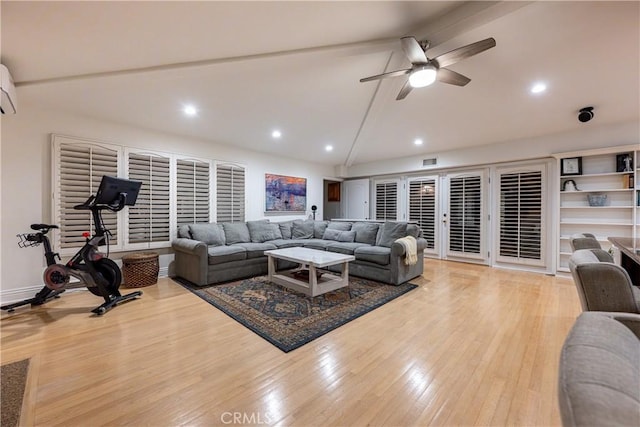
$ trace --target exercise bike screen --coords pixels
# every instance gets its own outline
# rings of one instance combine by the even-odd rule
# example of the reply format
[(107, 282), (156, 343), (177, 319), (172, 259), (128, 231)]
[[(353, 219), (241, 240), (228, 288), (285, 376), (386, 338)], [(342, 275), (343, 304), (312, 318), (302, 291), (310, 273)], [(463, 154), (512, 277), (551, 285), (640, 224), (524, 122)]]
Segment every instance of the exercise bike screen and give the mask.
[(111, 204), (117, 201), (121, 193), (126, 193), (126, 201), (125, 205), (133, 206), (136, 202), (142, 182), (113, 177), (104, 175), (96, 195), (96, 204)]

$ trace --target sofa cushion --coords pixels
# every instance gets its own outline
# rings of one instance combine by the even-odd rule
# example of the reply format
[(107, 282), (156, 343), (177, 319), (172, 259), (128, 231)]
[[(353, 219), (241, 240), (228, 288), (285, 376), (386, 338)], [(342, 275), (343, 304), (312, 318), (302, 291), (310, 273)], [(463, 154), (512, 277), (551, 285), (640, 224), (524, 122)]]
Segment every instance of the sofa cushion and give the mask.
[(278, 239), (269, 241), (267, 242), (274, 245), (279, 249), (281, 248), (296, 247), (303, 246), (306, 240), (302, 240), (282, 239)]
[(313, 238), (314, 234), (314, 220), (306, 220), (304, 221), (298, 220), (293, 221), (291, 237), (293, 239), (306, 239)]
[(293, 221), (284, 221), (286, 222), (281, 222), (277, 223), (281, 232), (282, 238), (285, 239), (291, 239), (291, 237)]
[(326, 250), (326, 247), (334, 242), (330, 240), (316, 239), (309, 239), (304, 242), (304, 247), (307, 248), (321, 250)]
[(314, 221), (314, 234), (313, 238), (318, 239), (323, 239), (323, 235), (327, 227), (329, 222), (327, 221)]
[(350, 231), (352, 226), (352, 223), (348, 222), (332, 221), (328, 224), (327, 228), (330, 229), (344, 231)]
[(226, 240), (226, 244), (230, 245), (237, 243), (247, 243), (251, 241), (249, 230), (245, 222), (226, 222), (222, 224), (223, 226)]
[(360, 247), (370, 246), (364, 243), (348, 242), (333, 242), (329, 245), (328, 245), (326, 250), (332, 252), (345, 254), (350, 255), (354, 255), (354, 250)]
[(422, 236), (422, 231), (420, 227), (418, 225), (414, 224), (407, 224), (407, 229), (406, 231), (407, 235), (411, 236), (417, 239), (417, 238)]
[(376, 242), (376, 246), (390, 247), (396, 239), (401, 238), (406, 236), (407, 223), (403, 222), (385, 222), (381, 224), (381, 225), (377, 234)]
[(232, 261), (238, 261), (245, 260), (247, 257), (246, 251), (244, 248), (237, 246), (208, 246), (208, 264), (213, 265), (226, 263)]
[(222, 229), (219, 224), (213, 223), (209, 223), (205, 224), (190, 224), (189, 226), (190, 232), (192, 239), (204, 242), (205, 244), (210, 245), (220, 246), (225, 245), (225, 235)]
[(366, 261), (382, 265), (388, 265), (390, 262), (390, 255), (391, 249), (386, 247), (378, 246), (365, 246), (363, 247), (359, 247), (355, 249), (354, 254), (357, 260)]
[(246, 249), (247, 259), (257, 258), (265, 256), (264, 253), (265, 250), (272, 250), (277, 249), (277, 246), (271, 243), (254, 243), (248, 242), (250, 243), (237, 243), (232, 246), (239, 247)]
[(178, 226), (177, 235), (178, 238), (183, 238), (192, 239), (192, 236), (190, 232), (190, 227), (189, 229), (190, 224), (183, 224)]
[(251, 242), (256, 243), (261, 243), (269, 240), (273, 240), (283, 238), (279, 226), (276, 224), (272, 224), (266, 220), (262, 220), (260, 221), (247, 221), (247, 225), (250, 234)]
[(345, 242), (354, 242), (355, 237), (356, 235), (355, 231), (343, 231), (332, 229), (326, 229), (323, 236), (323, 239), (332, 241)]
[(376, 245), (376, 239), (377, 235), (380, 225), (379, 223), (359, 222), (354, 222), (351, 228), (352, 231), (355, 231), (355, 237), (354, 241), (360, 243), (366, 243), (372, 245)]

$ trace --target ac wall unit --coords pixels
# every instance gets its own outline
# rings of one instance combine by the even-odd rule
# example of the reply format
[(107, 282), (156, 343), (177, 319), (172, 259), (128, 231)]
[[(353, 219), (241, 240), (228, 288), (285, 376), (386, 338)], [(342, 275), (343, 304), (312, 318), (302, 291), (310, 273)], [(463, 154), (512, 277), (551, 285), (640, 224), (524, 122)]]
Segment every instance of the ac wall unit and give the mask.
[(17, 98), (13, 79), (6, 66), (0, 64), (0, 91), (1, 95), (0, 106), (0, 112), (3, 114), (15, 114), (17, 110)]

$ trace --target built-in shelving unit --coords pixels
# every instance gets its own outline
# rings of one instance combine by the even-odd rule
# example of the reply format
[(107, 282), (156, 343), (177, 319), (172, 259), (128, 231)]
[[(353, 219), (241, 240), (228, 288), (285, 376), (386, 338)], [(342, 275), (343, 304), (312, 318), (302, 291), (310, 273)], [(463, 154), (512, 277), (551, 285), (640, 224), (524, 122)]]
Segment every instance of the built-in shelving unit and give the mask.
[[(633, 145), (585, 151), (556, 154), (560, 173), (558, 187), (560, 193), (559, 202), (559, 233), (557, 271), (568, 272), (568, 260), (572, 252), (569, 243), (570, 236), (577, 233), (589, 232), (595, 234), (604, 249), (608, 249), (611, 245), (607, 238), (613, 236), (636, 237), (640, 235), (640, 185), (638, 181), (640, 170), (637, 166), (640, 159), (640, 150), (638, 145)], [(592, 196), (591, 202), (588, 195)]]

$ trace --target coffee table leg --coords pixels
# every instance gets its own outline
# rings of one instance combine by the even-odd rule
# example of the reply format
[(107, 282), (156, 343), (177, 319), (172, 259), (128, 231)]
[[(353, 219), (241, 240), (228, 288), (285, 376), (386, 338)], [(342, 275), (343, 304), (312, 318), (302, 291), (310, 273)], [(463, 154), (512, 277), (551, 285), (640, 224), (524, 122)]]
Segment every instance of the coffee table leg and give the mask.
[(275, 266), (275, 258), (269, 255), (268, 256), (268, 279), (271, 283), (272, 281), (273, 275), (274, 275), (276, 271)]
[(349, 263), (345, 261), (342, 265), (342, 270), (341, 274), (342, 284), (344, 286), (348, 286), (349, 282), (349, 267), (348, 269)]
[(310, 266), (309, 264), (309, 283), (310, 293), (312, 297), (316, 296), (318, 291), (317, 284), (317, 280), (316, 269), (315, 265), (311, 264)]

